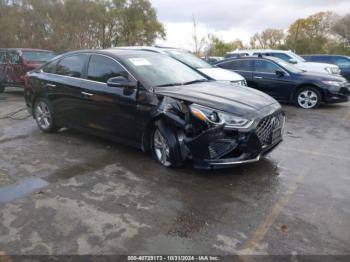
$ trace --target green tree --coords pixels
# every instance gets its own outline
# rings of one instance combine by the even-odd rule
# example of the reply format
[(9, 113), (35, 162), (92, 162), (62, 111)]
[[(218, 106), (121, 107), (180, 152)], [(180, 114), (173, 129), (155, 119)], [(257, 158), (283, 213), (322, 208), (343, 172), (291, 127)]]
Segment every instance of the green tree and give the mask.
[(332, 24), (334, 20), (334, 13), (330, 12), (320, 12), (306, 18), (300, 19), (291, 24), (288, 31), (287, 42), (287, 46), (292, 49), (298, 53), (314, 53), (327, 52), (327, 45), (329, 41), (331, 33)]
[(230, 42), (226, 42), (221, 39), (218, 37), (212, 34), (211, 33), (208, 37), (208, 43), (207, 52), (206, 52), (208, 56), (225, 56), (225, 54), (238, 48), (243, 48), (244, 46), (242, 41), (238, 39), (234, 41)]
[(88, 48), (106, 48), (119, 45), (147, 45), (152, 44), (159, 37), (164, 38), (165, 34), (163, 26), (157, 19), (156, 11), (148, 0), (10, 0), (0, 0), (0, 47), (20, 47), (43, 48), (54, 50), (60, 52), (70, 50)]
[(281, 47), (284, 44), (285, 40), (285, 35), (283, 31), (284, 30), (268, 28), (260, 33), (256, 33), (250, 40), (250, 44), (252, 48), (258, 48), (267, 49), (265, 48), (277, 49)]

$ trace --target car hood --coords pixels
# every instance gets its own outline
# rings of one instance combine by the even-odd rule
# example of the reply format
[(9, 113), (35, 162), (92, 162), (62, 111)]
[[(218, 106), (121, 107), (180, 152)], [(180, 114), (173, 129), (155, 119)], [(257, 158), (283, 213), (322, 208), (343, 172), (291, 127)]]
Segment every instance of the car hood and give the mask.
[(225, 69), (213, 67), (211, 68), (199, 68), (198, 70), (204, 74), (208, 76), (214, 80), (219, 81), (241, 81), (245, 79), (240, 75), (234, 72)]
[(179, 99), (215, 109), (251, 119), (261, 116), (261, 114), (269, 114), (281, 108), (280, 104), (274, 99), (268, 95), (254, 89), (247, 87), (233, 86), (233, 85), (212, 81), (214, 82), (207, 82), (188, 85), (155, 88), (154, 91), (157, 94)]
[(320, 63), (312, 62), (302, 62), (295, 65), (299, 67), (300, 68), (308, 71), (325, 72), (327, 73), (328, 72), (324, 69), (327, 68), (334, 68), (338, 70), (339, 69), (338, 66), (331, 64)]
[(299, 74), (305, 79), (309, 79), (313, 81), (315, 80), (324, 81), (332, 81), (343, 82), (347, 82), (347, 80), (343, 77), (342, 76), (333, 74), (316, 72), (304, 72)]

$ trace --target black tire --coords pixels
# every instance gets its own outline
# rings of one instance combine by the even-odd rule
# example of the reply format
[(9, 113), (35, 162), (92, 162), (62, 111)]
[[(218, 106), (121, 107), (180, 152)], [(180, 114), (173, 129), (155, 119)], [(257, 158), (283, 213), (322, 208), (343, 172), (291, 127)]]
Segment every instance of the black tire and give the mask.
[(322, 101), (322, 96), (320, 92), (317, 88), (311, 86), (307, 86), (298, 90), (296, 94), (295, 95), (294, 101), (295, 105), (301, 108), (306, 109), (313, 109), (318, 108)]
[[(181, 151), (179, 142), (178, 138), (176, 134), (172, 129), (161, 122), (158, 122), (153, 129), (150, 139), (151, 139), (150, 143), (151, 147), (152, 155), (154, 159), (165, 167), (177, 167), (182, 165), (183, 161), (181, 157)], [(165, 142), (168, 149), (168, 152), (165, 148), (162, 153), (163, 153), (162, 157), (166, 151), (165, 162), (159, 154), (159, 150), (162, 151), (159, 147), (156, 146), (157, 135), (161, 135)]]
[(4, 86), (0, 84), (0, 93), (3, 93), (5, 91), (5, 87)]
[[(42, 132), (47, 133), (52, 133), (56, 132), (60, 129), (56, 124), (54, 112), (52, 108), (52, 106), (49, 100), (45, 98), (40, 98), (36, 100), (33, 110), (33, 114), (34, 118), (36, 121), (38, 126)], [(45, 120), (46, 117), (46, 122)]]

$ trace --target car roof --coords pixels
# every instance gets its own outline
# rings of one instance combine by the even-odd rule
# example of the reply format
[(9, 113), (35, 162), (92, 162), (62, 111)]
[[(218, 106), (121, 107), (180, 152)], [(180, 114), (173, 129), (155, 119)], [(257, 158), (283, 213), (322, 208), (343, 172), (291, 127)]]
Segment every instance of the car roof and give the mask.
[(312, 57), (317, 56), (321, 57), (319, 56), (330, 57), (349, 57), (345, 55), (341, 55), (327, 54), (306, 54), (301, 56), (307, 56)]
[(274, 53), (278, 52), (281, 53), (287, 53), (292, 51), (290, 50), (282, 50), (266, 49), (236, 49), (236, 50), (226, 53), (229, 54), (248, 53), (267, 53), (265, 52)]
[(126, 49), (118, 49), (112, 48), (110, 49), (88, 49), (72, 51), (63, 54), (60, 56), (64, 56), (74, 54), (84, 53), (99, 54), (106, 55), (114, 57), (119, 57), (124, 56), (141, 54), (145, 54), (149, 55), (151, 53), (149, 52), (140, 50)]
[(217, 62), (216, 65), (218, 64), (222, 64), (228, 62), (240, 60), (255, 60), (259, 59), (266, 60), (270, 60), (276, 62), (284, 61), (280, 59), (275, 57), (267, 56), (243, 56), (241, 57), (236, 57), (238, 58), (232, 57), (228, 58)]
[(0, 51), (8, 51), (6, 50), (15, 51), (30, 51), (45, 52), (54, 52), (50, 50), (41, 49), (27, 48), (0, 48)]
[(124, 46), (122, 47), (116, 47), (112, 49), (116, 49), (133, 50), (149, 51), (158, 53), (162, 53), (165, 51), (177, 50), (178, 51), (187, 52), (189, 51), (181, 48), (170, 47), (152, 46)]

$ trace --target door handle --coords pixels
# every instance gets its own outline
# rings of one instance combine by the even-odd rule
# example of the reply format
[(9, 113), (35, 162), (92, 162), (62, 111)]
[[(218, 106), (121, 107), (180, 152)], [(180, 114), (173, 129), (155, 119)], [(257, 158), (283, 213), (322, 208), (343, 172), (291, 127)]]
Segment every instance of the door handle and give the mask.
[(81, 93), (82, 95), (90, 97), (94, 95), (92, 93), (82, 92)]
[(255, 79), (262, 79), (263, 77), (258, 76), (254, 76)]
[(49, 87), (56, 87), (56, 85), (55, 84), (47, 83), (46, 86)]

